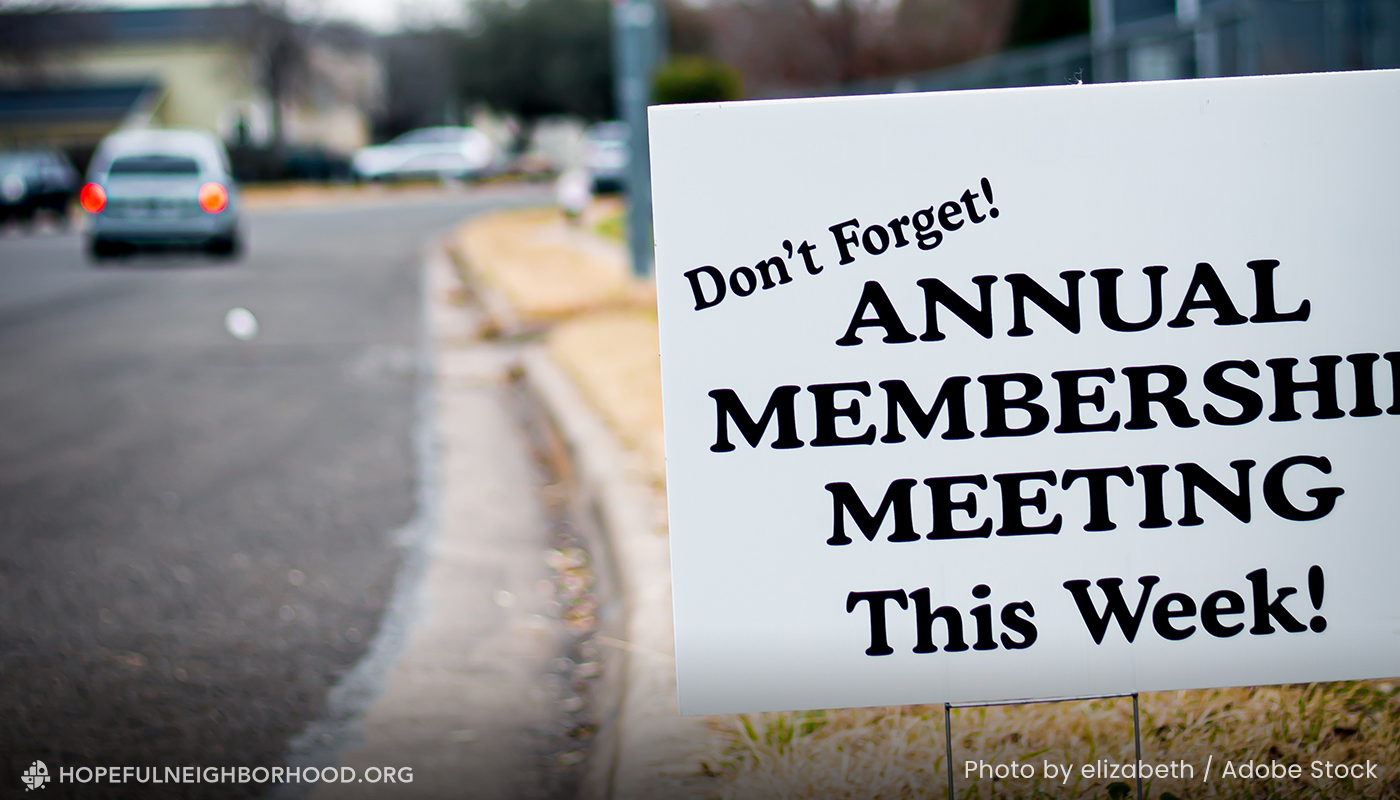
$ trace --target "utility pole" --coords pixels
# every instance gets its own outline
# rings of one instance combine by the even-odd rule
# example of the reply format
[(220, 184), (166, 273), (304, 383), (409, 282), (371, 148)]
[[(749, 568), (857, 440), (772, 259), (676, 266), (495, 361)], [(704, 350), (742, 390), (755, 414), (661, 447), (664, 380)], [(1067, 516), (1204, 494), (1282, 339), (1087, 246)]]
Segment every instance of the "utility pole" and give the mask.
[(1113, 55), (1110, 45), (1115, 33), (1115, 0), (1091, 0), (1091, 28), (1093, 47), (1092, 82), (1097, 83), (1110, 82), (1122, 79), (1116, 74)]
[(614, 0), (612, 10), (613, 46), (616, 98), (621, 117), (628, 127), (630, 156), (626, 176), (628, 245), (634, 274), (639, 277), (651, 275), (653, 267), (653, 251), (647, 108), (652, 100), (653, 77), (657, 67), (666, 57), (666, 32), (664, 0)]

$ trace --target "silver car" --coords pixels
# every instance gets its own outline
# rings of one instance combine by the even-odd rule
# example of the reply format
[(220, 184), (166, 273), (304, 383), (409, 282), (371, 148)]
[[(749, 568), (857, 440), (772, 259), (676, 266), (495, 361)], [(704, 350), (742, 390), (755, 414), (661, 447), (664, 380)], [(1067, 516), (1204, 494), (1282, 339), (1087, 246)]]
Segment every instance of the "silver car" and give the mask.
[(120, 254), (148, 245), (179, 245), (203, 247), (208, 253), (226, 257), (235, 255), (239, 248), (239, 199), (224, 145), (210, 133), (185, 130), (131, 130), (115, 132), (104, 139), (95, 153), (88, 172), (88, 180), (79, 193), (80, 204), (90, 215), (88, 232), (89, 252), (96, 260)]
[(427, 177), (469, 179), (486, 175), (495, 167), (499, 157), (495, 146), (485, 134), (471, 127), (438, 126), (410, 131), (385, 144), (362, 148), (352, 158), (353, 175), (359, 180), (378, 180), (394, 178)]

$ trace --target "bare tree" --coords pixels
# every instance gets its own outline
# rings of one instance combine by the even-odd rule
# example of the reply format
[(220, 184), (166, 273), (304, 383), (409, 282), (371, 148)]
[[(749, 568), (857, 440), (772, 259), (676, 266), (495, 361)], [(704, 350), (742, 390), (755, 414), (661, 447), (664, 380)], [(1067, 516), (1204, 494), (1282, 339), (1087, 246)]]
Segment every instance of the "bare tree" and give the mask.
[(750, 94), (777, 94), (794, 87), (814, 87), (919, 72), (957, 63), (995, 52), (1005, 41), (1015, 8), (1015, 0), (721, 0), (704, 12), (710, 27), (708, 42), (714, 56), (742, 70)]
[(249, 20), (242, 34), (252, 54), (259, 83), (268, 97), (270, 108), (271, 149), (274, 163), (280, 163), (285, 151), (286, 140), (283, 110), (285, 103), (304, 96), (310, 80), (310, 66), (309, 49), (304, 29), (292, 21), (286, 11), (284, 0), (255, 0), (251, 3)]

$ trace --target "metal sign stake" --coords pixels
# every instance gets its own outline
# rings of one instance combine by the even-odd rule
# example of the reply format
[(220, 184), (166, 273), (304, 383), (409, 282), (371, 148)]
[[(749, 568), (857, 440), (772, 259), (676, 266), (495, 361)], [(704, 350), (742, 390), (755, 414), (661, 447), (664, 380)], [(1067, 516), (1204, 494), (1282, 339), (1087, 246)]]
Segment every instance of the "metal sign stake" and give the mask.
[(959, 708), (989, 707), (1104, 699), (1113, 699), (1131, 696), (1133, 704), (1133, 722), (1137, 800), (1144, 800), (1143, 780), (1140, 771), (1142, 759), (1140, 721), (1138, 692), (1130, 694), (1123, 694), (1017, 700), (991, 703), (944, 703), (944, 723), (947, 778), (947, 800), (955, 800), (951, 719), (951, 709), (955, 706)]
[(1143, 782), (1141, 774), (1142, 755), (1140, 729), (1139, 708), (1139, 697), (1137, 692), (1132, 692), (1133, 718), (1135, 753), (1135, 767), (1137, 800), (1143, 800)]
[(951, 704), (945, 702), (945, 739), (948, 794), (948, 800), (954, 800), (954, 782), (952, 752), (951, 717)]

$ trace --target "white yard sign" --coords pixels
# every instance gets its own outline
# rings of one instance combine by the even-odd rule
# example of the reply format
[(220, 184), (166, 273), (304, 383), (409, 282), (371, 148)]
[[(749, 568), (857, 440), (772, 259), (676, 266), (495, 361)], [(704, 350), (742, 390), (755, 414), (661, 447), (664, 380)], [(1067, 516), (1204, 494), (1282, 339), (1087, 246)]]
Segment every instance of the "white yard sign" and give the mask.
[(1375, 72), (651, 108), (650, 115), (679, 690), (683, 713), (1008, 699), (1400, 675), (1400, 73)]

